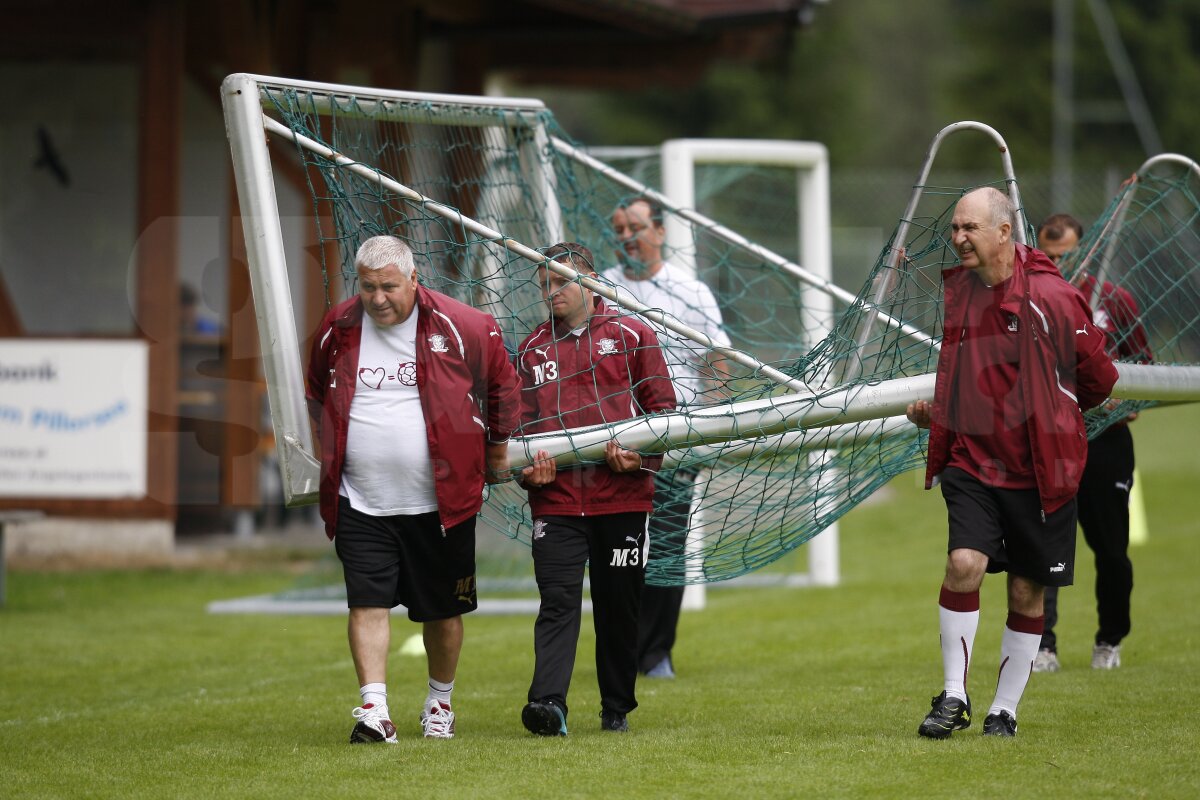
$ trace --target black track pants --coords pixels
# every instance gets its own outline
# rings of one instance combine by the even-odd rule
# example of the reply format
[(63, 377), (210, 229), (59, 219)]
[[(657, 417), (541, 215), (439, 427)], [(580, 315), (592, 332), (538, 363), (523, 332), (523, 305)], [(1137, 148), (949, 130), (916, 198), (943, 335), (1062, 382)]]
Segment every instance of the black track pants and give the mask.
[(602, 515), (590, 517), (544, 516), (536, 519), (532, 547), (536, 577), (541, 600), (534, 633), (535, 669), (528, 696), (530, 701), (554, 701), (567, 711), (566, 699), (572, 674), (580, 629), (584, 566), (590, 561), (590, 581), (596, 644), (596, 665), (602, 709), (625, 714), (637, 707), (635, 688), (637, 672), (637, 622), (645, 575), (647, 514), (638, 512)]
[[(1128, 556), (1129, 536), (1129, 495), (1133, 485), (1134, 453), (1132, 438), (1127, 425), (1114, 425), (1089, 443), (1088, 457), (1077, 498), (1078, 516), (1085, 540), (1094, 553), (1096, 574), (1095, 591), (1099, 623), (1095, 643), (1119, 644), (1131, 629), (1130, 609), (1133, 584), (1133, 568)], [(1047, 586), (1045, 596), (1045, 630), (1042, 641), (1042, 648), (1056, 649), (1056, 637), (1053, 629), (1057, 621), (1057, 588)]]
[[(677, 557), (685, 551), (693, 486), (697, 472), (693, 470), (681, 469), (673, 472), (661, 471), (655, 479), (654, 511), (650, 521), (650, 560)], [(638, 666), (640, 671), (647, 672), (672, 653), (684, 592), (684, 586), (663, 586), (647, 585), (644, 592), (639, 623)]]

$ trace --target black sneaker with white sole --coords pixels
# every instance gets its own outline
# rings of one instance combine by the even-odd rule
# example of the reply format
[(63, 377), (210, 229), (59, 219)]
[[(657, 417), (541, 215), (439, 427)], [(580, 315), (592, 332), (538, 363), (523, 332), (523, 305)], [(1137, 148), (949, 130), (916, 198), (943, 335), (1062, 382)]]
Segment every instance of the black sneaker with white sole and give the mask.
[(531, 733), (541, 736), (566, 736), (568, 732), (564, 711), (555, 703), (551, 701), (531, 701), (523, 708), (521, 718), (524, 725)]
[(931, 710), (918, 728), (919, 735), (929, 738), (938, 739), (948, 738), (954, 731), (965, 729), (971, 725), (971, 708), (969, 698), (965, 701), (955, 697), (948, 697), (944, 690), (939, 696), (933, 698)]

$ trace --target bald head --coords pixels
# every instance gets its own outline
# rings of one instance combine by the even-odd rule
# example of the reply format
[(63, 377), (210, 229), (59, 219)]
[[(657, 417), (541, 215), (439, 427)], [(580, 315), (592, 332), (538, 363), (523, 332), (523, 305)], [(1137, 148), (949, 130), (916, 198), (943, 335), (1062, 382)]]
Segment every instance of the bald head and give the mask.
[(1006, 195), (993, 187), (983, 187), (964, 194), (956, 206), (951, 224), (952, 241), (963, 267), (974, 272), (988, 285), (993, 285), (1008, 278), (1012, 273), (1015, 251), (1012, 234), (1015, 224), (1015, 207)]
[(1008, 195), (994, 187), (981, 187), (966, 193), (960, 201), (960, 203), (969, 199), (982, 204), (986, 207), (990, 222), (998, 226), (1003, 223), (1007, 223), (1012, 231), (1016, 226), (1016, 210)]

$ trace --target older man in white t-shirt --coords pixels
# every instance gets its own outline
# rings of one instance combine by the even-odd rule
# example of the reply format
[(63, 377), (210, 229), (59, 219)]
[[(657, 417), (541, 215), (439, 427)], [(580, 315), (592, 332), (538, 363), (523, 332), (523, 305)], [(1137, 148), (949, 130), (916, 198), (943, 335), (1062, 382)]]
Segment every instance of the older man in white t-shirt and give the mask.
[[(637, 197), (616, 207), (611, 222), (621, 247), (618, 253), (620, 264), (603, 272), (602, 277), (646, 306), (661, 311), (710, 338), (717, 346), (731, 346), (715, 296), (706, 284), (663, 259), (665, 236), (662, 206), (646, 197)], [(650, 678), (674, 678), (674, 666), (671, 656), (684, 592), (683, 586), (645, 586), (639, 622), (639, 669)], [(650, 522), (650, 558), (680, 555), (685, 547), (695, 469), (660, 470), (656, 478), (655, 509)], [(716, 389), (722, 370), (721, 361), (702, 346), (667, 332), (660, 337), (680, 408), (703, 401)]]
[(517, 422), (520, 401), (515, 372), (493, 317), (420, 285), (410, 247), (396, 236), (374, 236), (362, 244), (355, 257), (359, 293), (327, 312), (314, 339), (306, 395), (321, 438), (320, 510), (343, 567), (347, 593), (350, 647), (360, 685), (361, 706), (355, 708), (351, 743), (398, 742), (387, 702), (386, 674), (390, 637), (390, 609), (404, 604), (411, 620), (422, 623), (430, 689), (420, 718), (426, 738), (450, 738), (455, 733), (451, 697), (463, 636), (462, 615), (476, 609), (474, 528), (487, 472), (494, 481), (507, 466), (507, 440)]

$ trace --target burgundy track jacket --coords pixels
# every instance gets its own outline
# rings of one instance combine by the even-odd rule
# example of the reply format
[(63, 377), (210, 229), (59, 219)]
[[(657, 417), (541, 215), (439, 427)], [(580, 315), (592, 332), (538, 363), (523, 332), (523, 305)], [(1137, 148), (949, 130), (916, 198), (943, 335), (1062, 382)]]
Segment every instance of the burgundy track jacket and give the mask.
[[(521, 386), (522, 435), (621, 421), (675, 408), (675, 394), (655, 331), (634, 316), (618, 315), (598, 298), (586, 330), (577, 336), (546, 321), (536, 329), (518, 346), (516, 364)], [(643, 457), (643, 470), (627, 473), (614, 473), (604, 464), (584, 464), (558, 471), (554, 483), (528, 491), (532, 516), (553, 515), (589, 516), (614, 513), (651, 511), (654, 490), (653, 473), (661, 463), (661, 456)]]
[[(1095, 323), (1107, 336), (1107, 349), (1111, 357), (1137, 363), (1150, 363), (1154, 360), (1145, 329), (1138, 318), (1139, 314), (1138, 304), (1131, 293), (1109, 281), (1105, 281), (1093, 312)], [(1078, 287), (1088, 301), (1092, 298), (1096, 284), (1096, 277), (1087, 274)]]
[[(459, 524), (477, 513), (481, 509), (485, 470), (485, 443), (507, 442), (518, 421), (519, 401), (517, 379), (495, 320), (489, 315), (418, 284), (415, 304), (419, 311), (416, 344), (418, 394), (427, 429), (428, 447), (433, 467), (438, 511), (443, 529)], [(306, 393), (310, 414), (318, 421), (321, 447), (320, 505), (328, 537), (335, 536), (339, 493), (345, 453), (350, 407), (355, 392), (364, 308), (358, 295), (331, 309), (322, 321), (311, 350)]]
[[(1082, 412), (1102, 403), (1108, 396), (1117, 379), (1117, 371), (1106, 351), (1106, 337), (1093, 323), (1092, 314), (1082, 293), (1064, 280), (1053, 263), (1041, 252), (1017, 242), (1014, 267), (1001, 308), (1019, 319), (1019, 382), (1028, 416), (1026, 423), (1043, 512), (1049, 515), (1075, 496), (1086, 460), (1087, 442)], [(936, 484), (947, 463), (955, 433), (947, 428), (946, 411), (949, 397), (961, 384), (957, 370), (958, 344), (964, 336), (965, 302), (959, 299), (975, 278), (965, 267), (957, 266), (943, 272), (945, 318), (942, 344), (936, 375), (932, 424), (930, 429), (926, 489)]]

